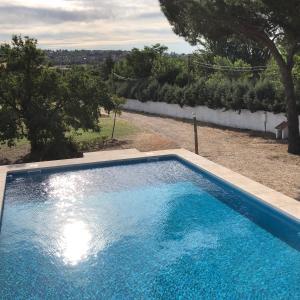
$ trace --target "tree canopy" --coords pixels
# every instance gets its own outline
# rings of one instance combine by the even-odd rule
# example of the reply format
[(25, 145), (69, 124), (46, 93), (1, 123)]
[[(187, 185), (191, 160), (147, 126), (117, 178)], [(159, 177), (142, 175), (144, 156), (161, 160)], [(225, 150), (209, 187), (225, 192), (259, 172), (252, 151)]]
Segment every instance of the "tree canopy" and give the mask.
[(206, 54), (209, 55), (208, 60), (212, 56), (217, 56), (225, 57), (232, 61), (238, 60), (239, 59), (252, 66), (252, 67), (261, 66), (265, 66), (268, 62), (270, 58), (270, 51), (266, 48), (260, 48), (257, 44), (250, 41), (242, 43), (236, 38), (225, 38), (227, 37), (216, 40), (206, 40), (202, 42)]
[(231, 39), (238, 39), (245, 43), (250, 41), (258, 44), (262, 49), (267, 48), (273, 56), (279, 67), (283, 85), (285, 89), (289, 130), (289, 152), (300, 154), (299, 124), (296, 104), (294, 83), (292, 75), (295, 55), (300, 52), (300, 33), (299, 29), (300, 23), (300, 2), (297, 0), (224, 0), (160, 0), (161, 7), (173, 28), (174, 32), (183, 37), (192, 44), (201, 44), (205, 40), (217, 41), (225, 38), (229, 44)]
[(145, 46), (143, 50), (140, 50), (136, 48), (132, 49), (132, 51), (127, 55), (126, 59), (127, 71), (127, 75), (130, 76), (140, 78), (145, 78), (150, 76), (151, 74), (152, 68), (155, 61), (157, 57), (163, 54), (167, 49), (166, 47), (159, 45), (161, 44), (156, 44), (151, 47)]
[(100, 78), (94, 77), (83, 69), (74, 69), (63, 71), (48, 67), (45, 60), (44, 52), (37, 48), (37, 40), (27, 37), (14, 36), (11, 44), (2, 44), (0, 50), (2, 61), (0, 72), (0, 141), (11, 146), (19, 139), (26, 138), (30, 141), (32, 153), (38, 153), (41, 158), (54, 158), (67, 157), (77, 152), (72, 142), (66, 136), (66, 131), (71, 127), (75, 129), (98, 130), (99, 107), (111, 105), (108, 90)]

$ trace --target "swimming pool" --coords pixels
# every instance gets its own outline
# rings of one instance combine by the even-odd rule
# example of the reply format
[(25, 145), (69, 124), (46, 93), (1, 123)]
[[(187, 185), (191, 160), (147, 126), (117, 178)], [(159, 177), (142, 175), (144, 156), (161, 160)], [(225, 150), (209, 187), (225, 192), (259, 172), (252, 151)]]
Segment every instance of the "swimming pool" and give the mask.
[(214, 299), (300, 299), (300, 226), (298, 222), (208, 174), (175, 157), (165, 157), (160, 159), (142, 160), (119, 163), (111, 163), (8, 175), (5, 193), (5, 202), (0, 239), (0, 299)]

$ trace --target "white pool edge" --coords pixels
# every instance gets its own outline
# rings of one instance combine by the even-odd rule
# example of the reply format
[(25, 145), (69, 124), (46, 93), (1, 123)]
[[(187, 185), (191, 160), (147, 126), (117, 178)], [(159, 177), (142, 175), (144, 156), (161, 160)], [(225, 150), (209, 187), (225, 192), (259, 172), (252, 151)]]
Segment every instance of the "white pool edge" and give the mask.
[(246, 177), (215, 163), (184, 149), (177, 149), (147, 152), (140, 152), (135, 149), (130, 149), (126, 150), (122, 150), (95, 152), (88, 155), (88, 153), (82, 158), (52, 161), (14, 165), (0, 166), (0, 220), (4, 205), (5, 186), (7, 174), (12, 173), (43, 169), (48, 169), (60, 167), (86, 165), (95, 163), (120, 161), (153, 157), (157, 157), (174, 155), (186, 161), (224, 181), (236, 188), (243, 191), (260, 200), (264, 203), (282, 212), (287, 215), (300, 221), (300, 202), (281, 193), (271, 189)]

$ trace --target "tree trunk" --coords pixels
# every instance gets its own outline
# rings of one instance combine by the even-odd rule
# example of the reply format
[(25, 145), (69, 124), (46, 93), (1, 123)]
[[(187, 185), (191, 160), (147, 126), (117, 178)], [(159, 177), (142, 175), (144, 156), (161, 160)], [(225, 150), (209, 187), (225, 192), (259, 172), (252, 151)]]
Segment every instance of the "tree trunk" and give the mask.
[(32, 130), (28, 130), (28, 137), (31, 147), (31, 153), (39, 153), (41, 150), (41, 146), (38, 142), (37, 135)]
[(293, 79), (292, 74), (292, 68), (287, 67), (289, 66), (280, 65), (280, 70), (284, 86), (286, 99), (287, 103), (287, 114), (289, 134), (288, 141), (288, 152), (294, 154), (300, 154), (300, 145), (299, 124), (298, 113), (297, 109), (295, 91)]
[[(27, 122), (25, 123), (27, 130), (27, 139), (29, 140), (31, 148), (31, 154), (34, 153), (39, 153), (42, 149), (42, 144), (41, 146), (38, 136), (39, 138), (38, 132), (39, 134), (39, 128), (34, 121), (33, 123), (32, 120), (33, 116), (29, 115), (27, 117), (26, 115)], [(29, 120), (31, 121), (28, 121)]]
[(278, 65), (284, 87), (286, 99), (287, 114), (289, 135), (288, 140), (288, 152), (292, 154), (300, 154), (300, 143), (299, 122), (296, 101), (295, 89), (294, 85), (292, 72), (294, 64), (295, 45), (291, 45), (291, 47), (287, 49), (287, 59), (285, 60), (278, 49), (274, 42), (267, 35), (256, 32), (256, 40), (261, 42), (269, 49)]
[(112, 140), (114, 137), (114, 136), (116, 121), (117, 111), (115, 111), (114, 116), (113, 128), (111, 138)]

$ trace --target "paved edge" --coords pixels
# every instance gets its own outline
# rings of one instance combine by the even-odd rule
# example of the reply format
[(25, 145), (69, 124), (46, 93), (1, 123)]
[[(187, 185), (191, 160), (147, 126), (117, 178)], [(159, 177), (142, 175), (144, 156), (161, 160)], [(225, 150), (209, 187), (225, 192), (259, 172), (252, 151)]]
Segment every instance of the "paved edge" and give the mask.
[(299, 221), (300, 221), (300, 202), (293, 199), (252, 180), (244, 176), (230, 170), (203, 157), (197, 155), (185, 149), (177, 149), (147, 152), (140, 152), (135, 149), (129, 149), (125, 150), (103, 151), (85, 154), (83, 158), (41, 162), (15, 165), (1, 166), (0, 169), (0, 217), (3, 210), (4, 195), (6, 179), (7, 174), (32, 170), (47, 169), (68, 166), (76, 166), (85, 165), (102, 162), (115, 162), (134, 159), (174, 155), (188, 162), (222, 180), (236, 188), (245, 192), (257, 198), (266, 204), (278, 210)]

